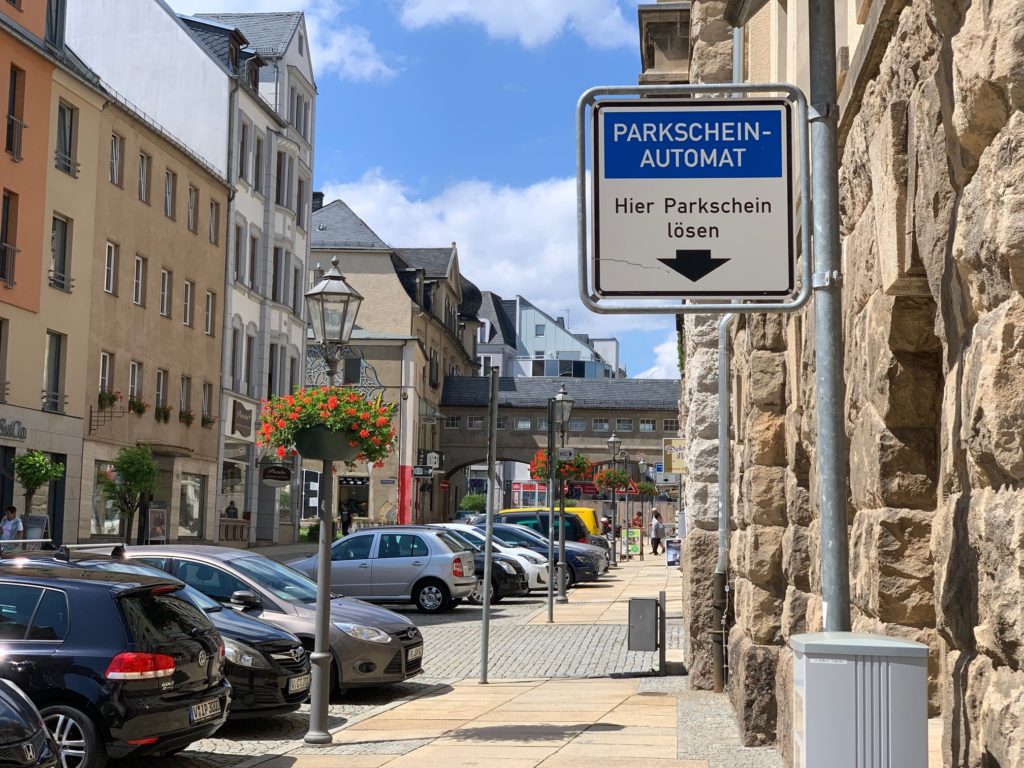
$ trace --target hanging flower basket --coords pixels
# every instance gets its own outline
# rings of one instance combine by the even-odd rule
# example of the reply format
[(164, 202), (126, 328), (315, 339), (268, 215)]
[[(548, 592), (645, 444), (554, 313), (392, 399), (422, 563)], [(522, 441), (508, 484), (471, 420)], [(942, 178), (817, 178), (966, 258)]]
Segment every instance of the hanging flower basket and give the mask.
[[(556, 478), (563, 480), (585, 480), (591, 477), (593, 470), (592, 464), (586, 456), (578, 453), (571, 460), (556, 460), (555, 464)], [(532, 479), (544, 482), (548, 481), (549, 464), (547, 451), (543, 449), (537, 451), (529, 465), (530, 475)]]
[(602, 490), (615, 491), (628, 489), (630, 484), (630, 479), (628, 474), (624, 470), (616, 469), (606, 469), (597, 473), (594, 479), (595, 485)]
[(301, 388), (292, 394), (277, 396), (263, 403), (260, 434), (256, 445), (273, 448), (279, 458), (300, 453), (304, 458), (341, 461), (353, 467), (357, 462), (372, 463), (380, 467), (384, 459), (395, 449), (396, 431), (391, 421), (396, 405), (382, 402), (380, 397), (370, 401), (361, 393), (349, 387), (325, 387)]

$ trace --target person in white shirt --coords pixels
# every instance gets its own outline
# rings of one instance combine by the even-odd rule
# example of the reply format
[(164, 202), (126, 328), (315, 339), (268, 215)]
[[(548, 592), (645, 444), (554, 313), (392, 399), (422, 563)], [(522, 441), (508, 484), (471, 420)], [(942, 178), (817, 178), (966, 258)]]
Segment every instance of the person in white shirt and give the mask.
[(652, 550), (651, 555), (657, 555), (660, 546), (664, 552), (664, 548), (661, 543), (665, 537), (665, 527), (662, 521), (660, 512), (655, 511), (650, 522), (649, 535), (651, 542)]
[[(17, 510), (15, 506), (8, 506), (5, 511), (4, 517), (0, 522), (0, 541), (10, 541), (24, 538), (24, 526), (17, 514)], [(6, 548), (10, 548), (9, 544)]]

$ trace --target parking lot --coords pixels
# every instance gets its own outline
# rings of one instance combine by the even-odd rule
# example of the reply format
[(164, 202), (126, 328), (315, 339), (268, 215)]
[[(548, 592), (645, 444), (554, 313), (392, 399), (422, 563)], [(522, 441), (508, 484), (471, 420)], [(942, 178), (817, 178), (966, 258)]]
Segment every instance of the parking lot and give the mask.
[[(605, 574), (598, 582), (582, 585), (571, 591), (569, 606), (555, 605), (555, 624), (546, 623), (546, 594), (536, 592), (527, 597), (507, 598), (491, 609), (489, 679), (626, 677), (650, 674), (657, 663), (656, 654), (627, 651), (626, 594), (640, 590), (652, 596), (665, 587), (666, 578), (637, 580), (641, 570), (625, 568)], [(354, 689), (331, 701), (329, 728), (333, 729), (370, 716), (460, 680), (480, 676), (481, 608), (463, 604), (448, 613), (426, 616), (408, 605), (387, 606), (411, 618), (421, 629), (425, 642), (423, 674), (406, 682), (384, 688)], [(212, 737), (195, 743), (175, 757), (112, 761), (113, 768), (152, 768), (154, 763), (164, 768), (202, 768), (206, 766), (239, 766), (255, 758), (296, 748), (306, 730), (308, 707), (298, 712), (276, 717), (229, 722)], [(669, 605), (669, 648), (678, 648), (681, 643), (678, 610)]]

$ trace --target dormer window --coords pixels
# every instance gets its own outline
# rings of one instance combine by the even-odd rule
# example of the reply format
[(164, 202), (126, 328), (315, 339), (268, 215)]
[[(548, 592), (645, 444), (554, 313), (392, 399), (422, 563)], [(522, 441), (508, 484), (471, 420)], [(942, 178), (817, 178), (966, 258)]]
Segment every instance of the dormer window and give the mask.
[(247, 73), (248, 75), (248, 84), (254, 89), (258, 90), (259, 84), (259, 66), (253, 58), (248, 63)]
[(232, 41), (229, 45), (229, 55), (230, 69), (232, 73), (238, 73), (239, 52), (237, 44)]

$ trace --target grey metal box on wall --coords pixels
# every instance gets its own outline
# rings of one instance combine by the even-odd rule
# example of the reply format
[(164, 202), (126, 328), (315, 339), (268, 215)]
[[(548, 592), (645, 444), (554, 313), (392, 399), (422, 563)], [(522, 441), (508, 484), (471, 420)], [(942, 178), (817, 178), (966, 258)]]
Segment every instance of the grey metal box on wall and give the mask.
[(654, 651), (658, 649), (658, 600), (654, 598), (634, 598), (629, 599), (628, 608), (628, 651)]
[(927, 646), (916, 642), (878, 635), (840, 632), (794, 635), (790, 641), (793, 652), (793, 740), (794, 768), (927, 768)]

